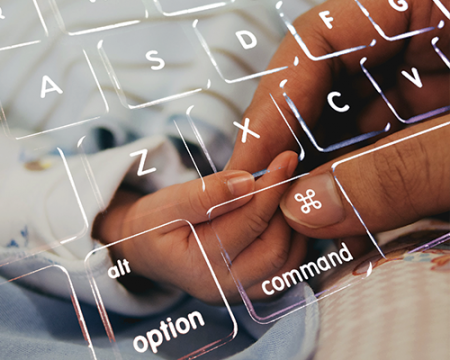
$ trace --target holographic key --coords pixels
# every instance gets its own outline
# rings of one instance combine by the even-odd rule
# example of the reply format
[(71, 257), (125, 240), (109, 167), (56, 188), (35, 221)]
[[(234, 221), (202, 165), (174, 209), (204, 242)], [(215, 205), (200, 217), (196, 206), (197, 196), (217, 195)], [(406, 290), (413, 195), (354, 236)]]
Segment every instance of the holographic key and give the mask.
[(183, 27), (177, 24), (166, 23), (155, 25), (143, 25), (122, 33), (108, 37), (98, 43), (98, 50), (122, 105), (130, 109), (138, 109), (189, 96), (206, 89), (210, 86), (210, 82), (206, 74), (201, 71), (202, 66), (198, 55), (201, 50), (198, 44), (191, 42)]
[[(444, 113), (450, 111), (450, 62), (448, 56), (441, 50), (439, 42), (439, 37), (437, 36), (430, 41), (428, 51), (423, 53), (423, 56), (427, 56), (430, 60), (426, 65), (406, 67), (397, 74), (398, 82), (397, 86), (398, 90), (405, 94), (416, 94), (417, 98), (423, 98), (424, 102), (416, 102), (411, 105), (407, 104), (409, 114), (396, 109), (406, 108), (399, 100), (394, 97), (389, 95), (372, 75), (371, 70), (366, 67), (366, 63), (371, 59), (365, 57), (359, 62), (364, 73), (386, 104), (396, 119), (402, 123), (410, 124), (424, 120)], [(445, 85), (440, 92), (436, 91), (437, 95), (430, 101), (427, 97), (427, 93), (433, 93), (433, 89), (438, 85), (434, 74), (430, 72), (428, 68), (430, 65), (443, 70), (438, 79)]]
[(108, 112), (109, 108), (91, 63), (91, 59), (83, 48), (76, 46), (71, 41), (53, 42), (49, 40), (36, 45), (17, 48), (0, 53), (0, 76), (4, 85), (0, 89), (0, 101), (3, 107), (6, 120), (10, 128), (21, 128), (27, 130), (18, 139), (34, 136), (85, 123), (97, 119)]
[[(195, 230), (194, 226), (187, 221), (180, 219), (145, 230), (137, 234), (95, 249), (86, 256), (85, 263), (90, 282), (102, 320), (109, 338), (113, 344), (116, 358), (121, 359), (123, 354), (132, 353), (137, 354), (161, 354), (170, 359), (182, 359), (195, 358), (214, 350), (234, 339), (238, 330), (237, 323), (227, 301), (200, 239)], [(156, 266), (161, 270), (167, 269), (167, 273), (175, 271), (165, 259), (157, 259), (144, 255), (149, 252), (145, 248), (153, 242), (159, 242), (161, 235), (176, 229), (189, 231), (192, 235), (193, 246), (199, 248), (185, 253), (191, 255), (198, 250), (199, 259), (192, 270), (192, 281), (201, 281), (205, 287), (206, 282), (215, 288), (207, 295), (216, 298), (224, 308), (207, 307), (198, 301), (185, 298), (182, 312), (176, 308), (155, 316), (152, 322), (147, 322), (144, 326), (134, 329), (134, 337), (120, 347), (115, 345), (115, 325), (110, 322), (110, 311), (112, 299), (108, 299), (103, 289), (113, 286), (119, 281), (140, 290), (141, 294), (135, 301), (135, 308), (130, 311), (160, 306), (156, 301), (153, 305), (151, 300), (158, 301), (158, 297), (152, 297), (151, 291), (146, 293), (145, 287), (155, 288), (163, 285), (148, 281), (142, 282), (141, 271), (147, 267), (150, 269)], [(121, 256), (111, 263), (109, 269), (102, 273), (95, 271), (92, 266), (99, 255), (113, 253), (119, 248), (137, 248), (144, 257), (133, 259)], [(161, 241), (171, 241), (171, 258), (183, 253), (183, 244), (179, 243), (181, 253), (174, 249), (172, 239), (168, 236)], [(168, 301), (176, 301), (176, 290), (168, 288), (165, 293), (169, 295)], [(220, 321), (223, 326), (219, 327), (215, 326), (215, 321)], [(159, 301), (163, 301), (164, 291), (159, 297)], [(176, 264), (182, 264), (184, 259), (180, 258)], [(199, 272), (200, 268), (205, 270), (200, 277)], [(184, 231), (178, 232), (181, 236)], [(110, 307), (105, 307), (106, 302)]]
[(139, 23), (149, 16), (141, 0), (80, 0), (68, 2), (61, 0), (49, 0), (58, 24), (62, 31), (70, 36), (81, 35), (133, 25)]
[(383, 19), (373, 19), (370, 13), (370, 9), (373, 5), (369, 2), (364, 0), (355, 0), (356, 4), (358, 5), (362, 12), (369, 20), (379, 34), (384, 39), (388, 41), (394, 41), (412, 37), (435, 29), (435, 26), (426, 27), (421, 29), (416, 29), (403, 33), (390, 35), (386, 33), (383, 29), (384, 25), (380, 26), (378, 22), (383, 20), (383, 22), (387, 19), (389, 19), (390, 23), (394, 23), (392, 19), (396, 17), (400, 20), (404, 13), (410, 10), (410, 6), (406, 0), (389, 0), (390, 9), (389, 10), (389, 16), (387, 13), (383, 13), (384, 17)]
[[(289, 7), (285, 7), (283, 1), (278, 1), (275, 6), (276, 9), (281, 19), (288, 31), (295, 39), (298, 45), (309, 59), (315, 61), (319, 61), (336, 57), (355, 52), (363, 49), (369, 46), (373, 46), (373, 43), (369, 44), (354, 44), (356, 45), (346, 49), (342, 49), (326, 54), (313, 54), (310, 49), (312, 43), (308, 43), (302, 38), (303, 34), (299, 34), (293, 24), (295, 17), (289, 13)], [(317, 14), (318, 20), (323, 22), (323, 27), (328, 29), (324, 31), (339, 31), (337, 25), (339, 21), (349, 21), (338, 14), (331, 14), (330, 11), (323, 11)], [(334, 28), (335, 24), (337, 28)]]
[[(287, 69), (288, 64), (275, 68), (268, 68), (269, 62), (277, 47), (283, 35), (280, 31), (279, 23), (272, 17), (267, 7), (259, 4), (254, 4), (239, 8), (207, 18), (201, 18), (194, 21), (193, 26), (195, 32), (204, 49), (221, 78), (228, 84), (247, 80)], [(211, 31), (212, 26), (216, 31)]]
[[(84, 247), (79, 245), (71, 245), (88, 234), (89, 225), (84, 207), (80, 199), (80, 193), (74, 179), (84, 175), (83, 167), (81, 175), (76, 166), (71, 164), (63, 150), (56, 146), (52, 146), (50, 139), (31, 139), (18, 141), (11, 138), (1, 137), (3, 160), (8, 166), (9, 172), (0, 175), (1, 193), (0, 209), (4, 214), (0, 220), (0, 226), (6, 235), (3, 246), (20, 258), (51, 249), (55, 253), (70, 258)], [(3, 258), (1, 262), (7, 261)], [(12, 137), (17, 133), (13, 132)]]
[[(2, 295), (0, 303), (0, 321), (4, 330), (8, 323), (8, 346), (2, 346), (2, 356), (12, 359), (23, 357), (23, 353), (39, 353), (42, 357), (50, 356), (56, 340), (61, 343), (69, 338), (78, 345), (77, 356), (81, 359), (97, 359), (96, 354), (88, 328), (70, 275), (66, 268), (60, 265), (48, 265), (44, 259), (38, 259), (28, 258), (9, 265), (0, 266), (0, 291)], [(44, 300), (43, 292), (54, 295)], [(35, 342), (39, 342), (38, 351)]]
[[(344, 241), (340, 241), (336, 247), (332, 247), (328, 240), (308, 239), (304, 236), (290, 231), (289, 227), (284, 228), (274, 219), (281, 214), (276, 214), (267, 224), (264, 219), (268, 211), (257, 204), (267, 198), (272, 198), (277, 193), (284, 193), (286, 187), (295, 181), (308, 176), (307, 173), (259, 189), (246, 196), (252, 196), (251, 201), (240, 210), (245, 213), (245, 206), (251, 206), (255, 202), (256, 209), (250, 214), (242, 214), (239, 228), (228, 229), (220, 226), (216, 219), (211, 222), (225, 262), (250, 315), (255, 322), (262, 324), (270, 323), (278, 319), (315, 302), (319, 296), (329, 296), (366, 278), (371, 274), (371, 269), (350, 281), (326, 288), (319, 287), (321, 283), (334, 272), (344, 267), (356, 266), (358, 262), (352, 253), (351, 247)], [(292, 202), (307, 216), (319, 216), (325, 209), (326, 202), (319, 190), (320, 184), (311, 184), (304, 192), (292, 194), (292, 199), (286, 200)], [(319, 245), (328, 243), (328, 250), (313, 258), (307, 258), (303, 255), (305, 250), (306, 243)], [(267, 181), (272, 177), (277, 177), (277, 172), (282, 169), (269, 169), (256, 181)], [(247, 253), (261, 253), (256, 261), (248, 264), (239, 259)], [(304, 287), (306, 283), (312, 286), (316, 297), (306, 297)], [(229, 202), (212, 207), (208, 212), (211, 216), (223, 206), (227, 206)], [(376, 244), (367, 239), (366, 243), (368, 247), (377, 248)], [(257, 231), (260, 235), (248, 239), (246, 235)], [(244, 248), (240, 253), (236, 253), (236, 246), (241, 243)], [(255, 301), (251, 294), (258, 294)]]
[[(407, 151), (416, 146), (411, 144), (418, 141), (426, 144), (432, 141), (434, 135), (449, 128), (450, 122), (447, 121), (414, 133), (394, 141), (377, 146), (352, 156), (347, 157), (332, 164), (330, 169), (333, 175), (337, 185), (346, 201), (351, 205), (356, 216), (363, 227), (368, 239), (377, 247), (381, 255), (385, 257), (378, 244), (376, 231), (371, 220), (371, 214), (367, 209), (355, 207), (353, 198), (348, 192), (350, 187), (348, 183), (348, 166), (352, 167), (353, 163), (357, 161), (364, 162), (366, 158), (368, 162), (392, 158), (391, 154), (396, 154)], [(430, 239), (424, 238), (418, 243), (411, 247), (409, 254), (434, 247), (447, 241), (450, 239), (450, 233), (445, 233)], [(394, 194), (388, 195), (389, 201), (405, 201)], [(403, 188), (411, 187), (412, 182), (404, 179)], [(380, 170), (380, 178), (383, 179), (383, 174)], [(390, 167), (387, 171), (391, 172)], [(421, 169), (416, 170), (421, 172)]]
[[(323, 117), (328, 118), (332, 117), (334, 121), (323, 129), (323, 134), (318, 131), (314, 131), (318, 135), (333, 135), (349, 128), (349, 122), (353, 115), (347, 115), (353, 113), (353, 107), (358, 108), (358, 100), (349, 96), (345, 96), (345, 92), (339, 91), (335, 88), (327, 94), (326, 101), (324, 108), (324, 113)], [(359, 143), (386, 132), (391, 128), (391, 124), (387, 122), (384, 128), (354, 136), (347, 139), (337, 141), (333, 139), (327, 141), (335, 141), (332, 144), (322, 145), (318, 143), (317, 136), (313, 133), (308, 125), (309, 121), (303, 118), (294, 102), (289, 96), (288, 92), (283, 89), (288, 80), (286, 79), (279, 85), (282, 89), (284, 99), (304, 132), (310, 141), (317, 150), (321, 152), (330, 152), (355, 144)], [(272, 98), (274, 104), (279, 107), (275, 100)]]
[[(28, 0), (26, 1), (22, 1), (18, 7), (16, 3), (8, 2), (3, 2), (0, 6), (0, 51), (36, 44), (38, 43), (48, 36), (48, 29), (36, 0)], [(20, 31), (16, 30), (17, 24), (21, 24)]]

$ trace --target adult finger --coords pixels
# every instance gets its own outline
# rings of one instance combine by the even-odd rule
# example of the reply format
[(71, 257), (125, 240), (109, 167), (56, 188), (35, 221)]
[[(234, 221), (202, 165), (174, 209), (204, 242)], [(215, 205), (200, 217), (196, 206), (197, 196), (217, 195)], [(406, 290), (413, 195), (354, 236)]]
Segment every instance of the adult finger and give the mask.
[[(216, 219), (212, 223), (212, 228), (219, 239), (225, 248), (229, 257), (232, 260), (244, 249), (270, 227), (270, 222), (278, 208), (281, 197), (288, 187), (288, 183), (283, 184), (282, 182), (290, 178), (295, 170), (297, 163), (297, 158), (295, 154), (291, 152), (284, 152), (275, 158), (268, 168), (268, 172), (256, 181), (255, 190), (253, 197), (249, 203), (237, 210), (226, 214)], [(221, 207), (212, 210), (212, 214)]]
[(450, 114), (440, 118), (408, 128), (379, 141), (371, 146), (319, 167), (293, 185), (286, 193), (281, 201), (280, 206), (289, 224), (296, 230), (311, 237), (320, 238), (332, 238), (362, 234), (364, 230), (352, 207), (353, 203), (370, 232), (379, 232), (403, 226), (424, 217), (450, 210), (450, 121)]
[[(278, 105), (295, 133), (299, 134), (300, 126), (288, 106), (283, 96), (283, 91), (292, 99), (303, 118), (311, 128), (320, 114), (334, 80), (343, 68), (349, 74), (361, 71), (359, 60), (364, 57), (369, 58), (365, 65), (369, 68), (383, 63), (405, 49), (405, 41), (384, 41), (359, 8), (354, 0), (332, 0), (312, 9), (300, 17), (292, 24), (312, 55), (319, 56), (363, 45), (364, 49), (328, 59), (317, 61), (311, 60), (300, 47), (293, 35), (288, 33), (270, 63), (270, 69), (289, 65), (288, 69), (263, 77), (251, 103), (243, 118), (248, 119), (251, 130), (259, 135), (259, 138), (250, 136), (245, 143), (237, 142), (228, 168), (244, 169), (250, 172), (261, 170), (279, 153), (287, 149), (298, 151), (298, 145), (273, 102), (272, 97)], [(412, 29), (421, 29), (437, 25), (442, 15), (432, 1), (411, 0), (409, 10), (395, 17), (384, 15), (394, 11), (388, 1), (375, 2), (370, 10), (372, 17), (380, 20), (380, 25), (387, 34), (400, 34)], [(417, 54), (425, 44), (429, 45), (431, 38), (435, 34), (431, 31), (411, 38), (408, 44), (412, 56)], [(319, 14), (327, 11), (334, 19), (331, 31), (321, 19)], [(373, 40), (377, 41), (376, 46), (369, 46)], [(282, 90), (279, 85), (287, 79)]]

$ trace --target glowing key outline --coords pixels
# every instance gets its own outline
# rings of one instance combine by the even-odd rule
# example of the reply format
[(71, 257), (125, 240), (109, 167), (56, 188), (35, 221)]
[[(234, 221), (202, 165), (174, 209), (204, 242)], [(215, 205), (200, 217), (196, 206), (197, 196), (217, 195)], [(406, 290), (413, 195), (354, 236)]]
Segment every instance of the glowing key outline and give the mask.
[[(265, 316), (258, 315), (252, 302), (248, 296), (242, 284), (239, 279), (232, 270), (232, 262), (220, 238), (213, 228), (213, 230), (217, 238), (222, 256), (224, 261), (251, 318), (256, 322), (260, 324), (268, 324), (278, 320), (313, 303), (317, 302), (325, 298), (343, 290), (348, 287), (354, 284), (353, 282), (342, 286), (338, 285), (333, 286), (316, 294), (313, 301), (309, 298), (305, 298), (299, 302), (290, 305), (284, 308)], [(273, 188), (299, 179), (310, 174), (308, 173), (304, 173), (265, 188), (254, 191), (250, 193), (211, 207), (207, 212), (209, 219), (211, 219), (212, 212), (216, 209), (247, 197), (255, 195), (262, 192)], [(365, 276), (355, 280), (359, 281), (365, 279), (371, 275), (372, 271), (371, 263), (365, 275)]]
[(90, 357), (94, 360), (98, 359), (97, 358), (91, 338), (85, 321), (84, 316), (69, 273), (66, 268), (60, 265), (56, 264), (51, 264), (41, 268), (6, 281), (0, 282), (0, 286), (18, 280), (22, 279), (26, 277), (51, 268), (55, 268), (61, 270), (67, 278), (68, 284), (71, 294), (71, 299), (77, 318), (79, 324), (84, 338), (88, 344), (88, 348), (90, 352)]
[(329, 152), (337, 150), (341, 148), (361, 142), (369, 139), (386, 132), (390, 130), (391, 124), (388, 122), (382, 130), (374, 131), (367, 133), (362, 134), (351, 138), (331, 145), (324, 148), (319, 145), (315, 139), (315, 138), (305, 121), (302, 117), (297, 108), (293, 102), (284, 91), (283, 95), (287, 103), (303, 130), (306, 134), (310, 141), (317, 150), (321, 152)]
[[(0, 51), (8, 50), (37, 44), (41, 43), (41, 40), (33, 40), (35, 41), (31, 41), (7, 46), (0, 48)], [(44, 20), (40, 9), (37, 3), (37, 0), (33, 0), (33, 3), (42, 26), (45, 33), (45, 36), (48, 37), (49, 35), (48, 29)]]
[(450, 20), (450, 11), (442, 4), (441, 0), (433, 0), (436, 5), (449, 20)]
[(423, 120), (446, 112), (450, 110), (450, 105), (435, 109), (425, 113), (413, 116), (408, 119), (402, 118), (397, 112), (394, 107), (387, 98), (381, 88), (365, 66), (363, 65), (368, 59), (365, 57), (360, 60), (360, 64), (363, 71), (366, 76), (372, 84), (375, 89), (380, 95), (386, 104), (397, 119), (401, 122), (407, 124), (412, 124)]
[(385, 33), (381, 28), (373, 19), (370, 15), (369, 11), (361, 4), (359, 0), (355, 0), (355, 1), (360, 9), (367, 18), (368, 18), (372, 25), (379, 34), (383, 38), (388, 41), (395, 41), (407, 38), (418, 35), (422, 33), (430, 31), (434, 29), (436, 28), (434, 27), (429, 27), (421, 29), (411, 31), (393, 36), (389, 36), (385, 34)]
[(224, 338), (207, 345), (183, 357), (182, 359), (188, 358), (194, 358), (199, 355), (213, 350), (231, 341), (237, 336), (238, 330), (238, 324), (215, 273), (200, 240), (194, 227), (188, 220), (182, 219), (176, 219), (169, 222), (152, 228), (97, 248), (89, 252), (84, 259), (86, 273), (87, 273), (89, 282), (96, 304), (98, 310), (109, 339), (113, 344), (113, 349), (117, 358), (121, 360), (121, 356), (119, 350), (115, 341), (115, 337), (109, 317), (105, 307), (92, 270), (90, 266), (89, 259), (99, 251), (106, 250), (110, 247), (162, 228), (180, 222), (187, 224), (190, 228), (209, 270), (211, 275), (229, 315), (233, 325), (233, 329), (231, 333)]
[(198, 19), (197, 19), (192, 23), (192, 27), (198, 39), (209, 58), (212, 64), (221, 78), (228, 84), (231, 84), (240, 82), (260, 77), (287, 69), (289, 66), (284, 66), (272, 69), (267, 70), (249, 75), (233, 79), (229, 79), (225, 77), (221, 70), (205, 39), (197, 27)]
[[(382, 257), (386, 259), (386, 257), (378, 245), (376, 240), (368, 228), (359, 212), (353, 204), (343, 186), (339, 181), (336, 174), (336, 169), (341, 165), (352, 160), (372, 153), (402, 142), (413, 139), (419, 136), (430, 132), (435, 131), (446, 126), (450, 126), (450, 121), (443, 123), (397, 140), (391, 142), (387, 144), (381, 145), (363, 152), (357, 154), (343, 159), (336, 162), (331, 165), (332, 174), (339, 188), (347, 201), (351, 206), (357, 217), (364, 228), (369, 238), (377, 249)], [(427, 244), (431, 244), (437, 242), (432, 246), (435, 246), (443, 242), (448, 240), (450, 237), (450, 233), (438, 239), (432, 241)], [(409, 252), (414, 252), (426, 247), (426, 245), (423, 245)]]
[(325, 60), (361, 50), (367, 47), (366, 45), (362, 45), (338, 51), (320, 56), (315, 56), (312, 54), (307, 46), (292, 24), (292, 23), (289, 19), (281, 10), (282, 5), (282, 1), (280, 1), (276, 4), (276, 8), (281, 19), (289, 31), (305, 54), (310, 60), (317, 61)]
[[(99, 119), (102, 116), (94, 116), (94, 117), (82, 120), (72, 123), (45, 130), (44, 130), (27, 135), (14, 138), (17, 140), (21, 140), (48, 133), (80, 125), (89, 122)], [(101, 97), (105, 108), (105, 113), (109, 113), (109, 106), (103, 91), (98, 80), (96, 73), (95, 73), (91, 62), (84, 48), (82, 51), (88, 66)], [(6, 116), (5, 119), (6, 121)]]
[[(114, 24), (84, 30), (76, 31), (72, 32), (67, 30), (62, 15), (56, 2), (56, 0), (49, 0), (50, 6), (56, 19), (57, 23), (62, 32), (63, 32), (70, 36), (75, 36), (95, 33), (98, 32), (115, 29), (132, 25), (138, 24), (142, 21), (137, 19), (135, 20), (129, 20), (121, 22)], [(144, 18), (148, 18), (148, 13), (144, 8), (143, 14), (144, 12)]]
[(68, 177), (70, 184), (78, 205), (83, 222), (83, 228), (76, 234), (67, 238), (57, 240), (52, 244), (40, 246), (35, 248), (31, 251), (27, 253), (22, 253), (18, 256), (11, 259), (8, 259), (9, 261), (5, 263), (0, 263), (0, 268), (9, 264), (25, 259), (35, 256), (41, 253), (49, 250), (54, 249), (83, 237), (87, 234), (89, 227), (89, 223), (86, 212), (82, 203), (75, 183), (70, 169), (64, 153), (61, 148), (57, 147), (57, 150), (63, 162), (64, 168)]
[(97, 49), (99, 53), (100, 57), (112, 83), (122, 105), (130, 110), (141, 109), (152, 106), (161, 104), (166, 102), (183, 98), (187, 97), (208, 89), (211, 85), (210, 79), (208, 79), (207, 84), (205, 88), (201, 87), (176, 94), (167, 96), (140, 104), (136, 105), (132, 105), (128, 104), (125, 94), (121, 86), (117, 76), (109, 59), (103, 47), (103, 41), (105, 40), (100, 40), (97, 45)]

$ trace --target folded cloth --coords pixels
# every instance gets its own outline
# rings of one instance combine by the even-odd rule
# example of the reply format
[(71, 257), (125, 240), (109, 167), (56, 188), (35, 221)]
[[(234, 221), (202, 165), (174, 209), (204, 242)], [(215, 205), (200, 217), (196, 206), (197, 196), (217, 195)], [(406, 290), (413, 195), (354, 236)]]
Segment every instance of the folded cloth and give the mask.
[(334, 295), (319, 301), (321, 313), (321, 328), (317, 352), (313, 360), (362, 360), (403, 360), (448, 359), (450, 354), (450, 266), (450, 241), (432, 248), (415, 251), (418, 244), (440, 237), (450, 230), (449, 224), (437, 224), (422, 221), (406, 229), (409, 233), (400, 237), (397, 230), (397, 238), (382, 247), (387, 259), (382, 258), (380, 254), (372, 254), (361, 260), (359, 264), (341, 274), (338, 281), (346, 282), (365, 273), (371, 262), (373, 269), (372, 274), (364, 280), (355, 283), (349, 288)]
[[(63, 299), (40, 293), (22, 286), (17, 281), (6, 282), (0, 277), (0, 345), (3, 359), (21, 359), (30, 358), (34, 360), (63, 359), (90, 359), (94, 352), (97, 359), (114, 359), (114, 347), (123, 360), (134, 359), (142, 355), (133, 350), (132, 343), (135, 336), (151, 329), (159, 327), (159, 321), (168, 314), (161, 313), (157, 316), (138, 319), (110, 313), (109, 318), (115, 331), (116, 347), (110, 343), (96, 308), (82, 303), (81, 308), (93, 347), (89, 348), (88, 343), (84, 338), (72, 303), (67, 299)], [(257, 340), (251, 335), (256, 327), (243, 306), (233, 308), (239, 323), (238, 335), (234, 340), (202, 356), (201, 359), (256, 360), (307, 360), (312, 354), (315, 347), (319, 324), (318, 307), (316, 302), (281, 319), (272, 326), (265, 327), (266, 333)], [(187, 310), (193, 307), (204, 313), (212, 308), (195, 299), (187, 297), (170, 310), (170, 316), (185, 315)], [(229, 324), (227, 310), (213, 307), (216, 316), (214, 326), (218, 331), (225, 324)], [(149, 359), (165, 359), (168, 354), (147, 351), (144, 356)], [(299, 288), (308, 297), (313, 296), (312, 291), (307, 285), (303, 289)], [(182, 343), (177, 342), (176, 346), (183, 347)]]

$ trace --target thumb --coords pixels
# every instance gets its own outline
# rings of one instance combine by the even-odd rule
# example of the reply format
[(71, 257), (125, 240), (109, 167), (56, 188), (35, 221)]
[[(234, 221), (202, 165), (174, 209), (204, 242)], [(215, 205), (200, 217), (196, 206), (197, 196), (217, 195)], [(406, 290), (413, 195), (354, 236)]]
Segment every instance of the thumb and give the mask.
[(280, 206), (288, 223), (297, 231), (314, 238), (333, 238), (363, 234), (365, 230), (352, 207), (356, 209), (364, 223), (371, 232), (380, 232), (409, 224), (421, 218), (450, 210), (450, 132), (450, 115), (445, 116), (404, 130), (379, 141), (373, 145), (321, 166), (308, 175), (300, 179), (287, 191), (282, 200)]

